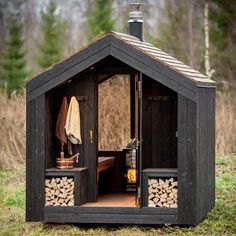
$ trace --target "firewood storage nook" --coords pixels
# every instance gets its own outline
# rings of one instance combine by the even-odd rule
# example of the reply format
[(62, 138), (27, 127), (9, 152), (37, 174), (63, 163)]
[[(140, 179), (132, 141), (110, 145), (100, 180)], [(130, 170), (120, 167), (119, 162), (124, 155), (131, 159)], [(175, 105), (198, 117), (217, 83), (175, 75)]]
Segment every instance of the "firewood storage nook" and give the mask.
[(50, 168), (45, 170), (45, 206), (78, 206), (83, 204), (87, 202), (87, 176), (88, 168), (75, 168), (66, 170), (62, 170), (55, 168)]
[[(26, 165), (27, 177), (26, 220), (60, 223), (149, 224), (156, 224), (195, 225), (202, 220), (213, 207), (215, 202), (215, 82), (143, 40), (142, 31), (142, 20), (134, 19), (141, 16), (139, 11), (137, 15), (133, 14), (129, 22), (130, 34), (112, 32), (107, 34), (78, 52), (27, 82), (27, 160)], [(126, 76), (130, 93), (129, 98), (129, 110), (127, 114), (130, 124), (130, 145), (118, 151), (112, 150), (100, 150), (98, 143), (98, 108), (99, 94), (98, 89), (101, 84), (111, 78), (115, 79), (114, 75), (121, 75)], [(73, 154), (79, 153), (79, 160), (72, 169), (57, 169), (56, 159), (61, 155), (58, 140), (55, 136), (55, 127), (58, 113), (64, 97), (70, 100), (73, 96), (78, 100), (80, 109), (80, 124), (82, 143), (78, 145), (73, 145)], [(113, 94), (109, 93), (108, 99), (112, 98)]]

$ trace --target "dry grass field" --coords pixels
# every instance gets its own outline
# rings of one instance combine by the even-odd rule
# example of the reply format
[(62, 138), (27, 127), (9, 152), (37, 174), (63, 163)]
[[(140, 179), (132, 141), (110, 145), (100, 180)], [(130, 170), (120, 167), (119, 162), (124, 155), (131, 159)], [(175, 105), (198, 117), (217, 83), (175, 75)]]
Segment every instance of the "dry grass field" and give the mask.
[[(9, 100), (4, 93), (0, 93), (0, 184), (0, 235), (97, 235), (126, 235), (124, 236), (148, 235), (236, 235), (236, 191), (236, 144), (236, 94), (232, 92), (224, 93), (217, 92), (216, 120), (216, 148), (218, 155), (216, 161), (216, 207), (208, 214), (207, 218), (196, 227), (190, 227), (184, 228), (166, 225), (159, 227), (146, 227), (124, 226), (120, 227), (106, 226), (93, 226), (62, 225), (58, 224), (52, 225), (40, 223), (26, 223), (25, 220), (25, 115), (25, 95), (15, 95)], [(128, 82), (125, 77), (114, 78), (101, 85), (100, 89), (99, 114), (100, 120), (99, 127), (100, 149), (107, 150), (111, 148), (119, 149), (125, 145), (129, 138), (129, 120), (126, 116), (129, 109), (128, 96), (129, 98)], [(112, 111), (107, 117), (108, 107), (112, 107)], [(107, 100), (109, 94), (112, 94), (113, 100)], [(119, 100), (120, 96), (127, 99)], [(114, 139), (114, 134), (119, 138)]]
[[(129, 100), (129, 83), (127, 77), (123, 76), (118, 77), (114, 77), (101, 84), (99, 88), (99, 150), (118, 150), (125, 146), (129, 140), (130, 130), (129, 121), (129, 111), (130, 107)], [(25, 95), (15, 95), (9, 100), (4, 93), (0, 93), (0, 158), (0, 168), (16, 168), (20, 165), (24, 165), (25, 159)], [(217, 91), (216, 110), (216, 152), (220, 155), (236, 154), (236, 95), (235, 91), (222, 93)]]
[(217, 153), (224, 155), (228, 155), (232, 153), (236, 153), (236, 95), (235, 91), (233, 91), (226, 93), (222, 93), (218, 92), (217, 94), (216, 105), (216, 149)]
[(25, 128), (26, 124), (25, 119), (25, 95), (13, 95), (11, 99), (8, 99), (6, 94), (0, 92), (0, 131), (1, 135), (0, 138), (0, 168), (18, 168), (20, 164), (22, 166), (25, 162), (25, 141), (26, 137), (25, 132)]
[(98, 139), (99, 141), (98, 146), (99, 150), (114, 150), (112, 151), (120, 150), (127, 145), (130, 140), (130, 103), (129, 101), (130, 97), (129, 76), (114, 76), (99, 85), (98, 90), (98, 99), (99, 103), (98, 114), (99, 114), (98, 121)]

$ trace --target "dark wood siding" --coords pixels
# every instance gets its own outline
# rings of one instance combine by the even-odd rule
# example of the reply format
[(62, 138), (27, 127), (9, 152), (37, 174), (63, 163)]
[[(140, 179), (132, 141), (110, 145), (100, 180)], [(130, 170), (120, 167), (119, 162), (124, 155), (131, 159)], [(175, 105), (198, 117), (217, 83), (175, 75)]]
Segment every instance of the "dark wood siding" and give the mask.
[[(67, 83), (51, 92), (47, 96), (49, 105), (47, 105), (48, 111), (47, 109), (50, 124), (47, 124), (48, 128), (46, 138), (47, 142), (52, 143), (51, 152), (47, 151), (47, 168), (55, 167), (56, 163), (55, 160), (60, 154), (60, 144), (59, 140), (55, 137), (55, 129), (56, 121), (60, 108), (63, 97), (65, 95), (68, 99), (69, 104), (71, 96), (85, 97), (89, 99), (85, 101), (79, 101), (80, 106), (81, 126), (82, 145), (73, 145), (73, 153), (80, 152), (79, 163), (75, 165), (78, 167), (88, 167), (88, 201), (96, 201), (96, 172), (97, 138), (97, 125), (95, 121), (97, 119), (95, 118), (97, 111), (97, 101), (96, 82), (92, 71), (89, 71), (83, 74), (73, 77), (69, 83)], [(93, 143), (91, 143), (90, 136), (90, 130), (92, 130), (94, 138)]]
[[(79, 73), (83, 72), (87, 69), (92, 65), (100, 61), (108, 56), (109, 56), (110, 49), (110, 45), (108, 45), (108, 46), (99, 51), (95, 53), (90, 57), (82, 61), (79, 60), (79, 63), (75, 65), (71, 68), (56, 76), (51, 78), (50, 80), (45, 80), (46, 82), (41, 85), (33, 90), (30, 91), (27, 95), (27, 101), (29, 101), (37, 97), (41, 94), (45, 93), (50, 90), (64, 83), (72, 77), (76, 76)], [(30, 88), (32, 86), (28, 85), (29, 89)]]
[(35, 160), (34, 155), (35, 143), (34, 138), (35, 138), (34, 134), (35, 118), (34, 108), (35, 110), (35, 101), (33, 100), (29, 102), (28, 101), (26, 108), (26, 220), (29, 221), (34, 221), (35, 213), (34, 205), (35, 197), (34, 190), (33, 192), (34, 186), (34, 176)]
[[(30, 94), (33, 90), (37, 89), (44, 84), (49, 82), (52, 81), (56, 81), (52, 79), (57, 77), (57, 76), (61, 75), (66, 72), (78, 65), (86, 65), (87, 61), (91, 62), (91, 59), (93, 59), (95, 55), (108, 46), (111, 39), (111, 38), (110, 34), (94, 44), (89, 47), (90, 48), (87, 47), (82, 50), (64, 61), (54, 66), (49, 70), (36, 76), (34, 79), (27, 82), (27, 94), (30, 95)], [(78, 71), (80, 70), (75, 70), (77, 75)], [(59, 84), (55, 84), (54, 86), (58, 85)], [(70, 78), (73, 75), (71, 74)], [(30, 96), (27, 98), (30, 99)], [(47, 91), (50, 89), (49, 87)]]
[[(89, 74), (84, 77), (84, 95), (87, 95), (89, 97), (89, 101), (84, 104), (84, 128), (83, 126), (84, 132), (84, 166), (89, 168), (88, 169), (88, 201), (96, 201), (97, 187), (96, 179), (97, 157), (97, 121), (96, 123), (97, 117), (97, 92), (96, 79), (94, 75), (93, 77), (93, 73), (92, 70)], [(93, 139), (91, 143), (90, 136), (90, 131), (92, 131), (93, 137)]]
[(55, 166), (56, 162), (55, 159), (51, 158), (55, 156), (53, 152), (54, 150), (54, 144), (53, 140), (54, 132), (52, 132), (55, 128), (54, 120), (56, 119), (55, 108), (56, 107), (53, 103), (53, 98), (52, 94), (48, 93), (45, 96), (45, 114), (46, 118), (45, 127), (45, 168), (50, 168), (54, 166)]
[(79, 224), (77, 223), (87, 224), (91, 223), (92, 224), (142, 224), (140, 225), (147, 224), (149, 225), (154, 224), (163, 224), (161, 225), (168, 224), (177, 224), (177, 215), (163, 215), (159, 214), (151, 215), (149, 213), (145, 214), (134, 214), (131, 210), (130, 214), (119, 214), (115, 213), (111, 214), (105, 213), (107, 214), (98, 214), (100, 213), (95, 214), (91, 212), (92, 213), (84, 214), (76, 214), (72, 212), (58, 213), (59, 212), (51, 213), (45, 213), (45, 222), (50, 223), (74, 223)]
[(177, 168), (177, 140), (176, 136), (177, 126), (177, 96), (175, 92), (162, 85), (149, 77), (144, 75), (143, 78), (143, 118), (142, 122), (143, 130), (143, 140), (142, 144), (143, 150), (143, 168)]
[[(27, 82), (27, 100), (29, 101), (40, 95), (61, 84), (68, 80), (71, 77), (88, 69), (105, 58), (111, 56), (125, 63), (131, 67), (147, 75), (171, 89), (193, 101), (196, 101), (196, 85), (199, 84), (205, 85), (202, 81), (194, 81), (172, 69), (163, 63), (147, 54), (141, 50), (132, 46), (111, 34), (99, 40), (85, 49), (60, 63), (56, 65), (51, 69), (37, 76), (31, 81)], [(215, 86), (215, 84), (205, 82), (206, 86)]]
[[(70, 58), (64, 61), (27, 83), (27, 127), (26, 180), (26, 221), (34, 221), (84, 223), (114, 223), (161, 224), (170, 223), (175, 224), (194, 225), (201, 220), (214, 205), (215, 198), (215, 94), (214, 83), (191, 80), (152, 57), (146, 54), (139, 48), (130, 45), (112, 35), (108, 35)], [(88, 177), (84, 183), (88, 182), (88, 201), (96, 201), (97, 187), (96, 173), (97, 161), (97, 121), (98, 117), (97, 84), (119, 71), (131, 72), (131, 89), (137, 86), (133, 75), (139, 73), (142, 77), (143, 89), (141, 94), (142, 111), (139, 115), (142, 138), (140, 138), (142, 159), (141, 168), (178, 168), (178, 209), (162, 209), (132, 208), (80, 207), (44, 208), (44, 194), (45, 168), (56, 167), (56, 159), (59, 155), (59, 143), (55, 136), (55, 126), (57, 117), (63, 97), (79, 96), (89, 98), (80, 102), (82, 145), (73, 146), (73, 152), (80, 152), (79, 162), (75, 167), (88, 167)], [(124, 174), (123, 172), (117, 174), (123, 164), (123, 156), (119, 151), (114, 174), (114, 179), (108, 180), (105, 190), (117, 192), (122, 191), (122, 181), (118, 182)], [(134, 99), (137, 91), (131, 95), (131, 126), (131, 137), (135, 136), (137, 104)], [(93, 131), (93, 143), (90, 138), (90, 131)], [(112, 66), (118, 62), (116, 69)], [(204, 88), (197, 85), (210, 86)], [(102, 75), (105, 70), (108, 74)], [(105, 156), (109, 153), (100, 153)]]
[(197, 151), (196, 174), (196, 190), (197, 212), (197, 221), (199, 222), (202, 218), (206, 216), (208, 211), (214, 207), (215, 201), (215, 89), (198, 88), (198, 95), (197, 99), (198, 103), (197, 118)]
[(185, 96), (191, 100), (196, 101), (196, 93), (195, 86), (196, 86), (195, 82), (185, 78), (185, 77), (173, 70), (169, 68), (153, 58), (145, 54), (141, 51), (136, 49), (131, 46), (120, 40), (115, 38), (111, 42), (112, 47), (111, 48), (111, 55), (137, 70), (168, 87), (173, 90), (182, 95)]
[(196, 165), (196, 152), (197, 154), (196, 145), (196, 116), (197, 108), (195, 103), (180, 95), (178, 97), (178, 218), (179, 224), (195, 224), (196, 222)]
[(107, 224), (111, 223), (122, 224), (164, 224), (168, 223), (173, 224), (177, 224), (177, 213), (176, 209), (155, 208), (146, 208), (114, 207), (79, 207), (44, 207), (44, 216), (45, 222), (70, 223), (103, 223)]
[(45, 139), (44, 141), (45, 133), (45, 96), (41, 95), (36, 99), (27, 104), (27, 151), (26, 158), (27, 162), (26, 169), (27, 174), (26, 181), (26, 194), (27, 198), (26, 203), (26, 221), (37, 220), (43, 220), (44, 194), (44, 174), (45, 152)]

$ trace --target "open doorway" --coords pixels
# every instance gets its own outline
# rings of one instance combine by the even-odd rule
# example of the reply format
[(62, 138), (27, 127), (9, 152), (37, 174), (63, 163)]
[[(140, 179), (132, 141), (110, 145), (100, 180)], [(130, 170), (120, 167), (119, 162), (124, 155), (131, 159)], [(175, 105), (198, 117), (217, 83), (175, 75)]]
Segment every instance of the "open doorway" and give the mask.
[[(127, 158), (129, 158), (126, 147), (130, 143), (131, 137), (131, 96), (130, 75), (115, 75), (99, 83), (98, 84), (98, 146), (97, 169), (97, 201), (85, 204), (85, 206), (121, 207), (136, 207), (136, 154), (134, 154), (133, 163), (134, 172), (127, 168)], [(127, 189), (128, 182), (132, 182), (130, 186), (133, 184), (133, 189)]]

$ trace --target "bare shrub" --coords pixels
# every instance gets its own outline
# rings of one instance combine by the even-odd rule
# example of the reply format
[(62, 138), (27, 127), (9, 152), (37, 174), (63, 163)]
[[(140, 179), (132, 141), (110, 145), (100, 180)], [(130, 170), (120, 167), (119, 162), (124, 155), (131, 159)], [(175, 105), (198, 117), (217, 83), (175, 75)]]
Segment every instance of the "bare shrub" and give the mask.
[[(130, 124), (129, 81), (127, 77), (123, 76), (116, 76), (111, 79), (101, 84), (99, 90), (100, 99), (99, 100), (99, 150), (119, 150), (126, 145), (130, 137)], [(11, 99), (8, 99), (6, 93), (0, 93), (0, 168), (16, 168), (20, 165), (24, 165), (25, 161), (25, 95), (13, 95)], [(216, 111), (216, 153), (224, 155), (236, 154), (236, 92), (231, 92), (223, 93), (217, 92)]]
[(125, 147), (130, 140), (130, 90), (129, 77), (119, 75), (111, 78), (100, 84), (98, 90), (99, 97), (98, 102), (99, 100), (98, 114), (99, 118), (98, 129), (98, 146), (99, 150), (114, 151), (118, 151)]
[(234, 153), (235, 155), (236, 151), (236, 95), (235, 91), (230, 91), (232, 92), (222, 93), (218, 92), (217, 94), (216, 105), (216, 151), (218, 154), (227, 155)]
[(0, 93), (0, 135), (1, 133), (0, 140), (0, 168), (16, 168), (20, 165), (23, 165), (25, 161), (25, 95), (17, 95), (13, 94), (10, 100), (5, 93)]

